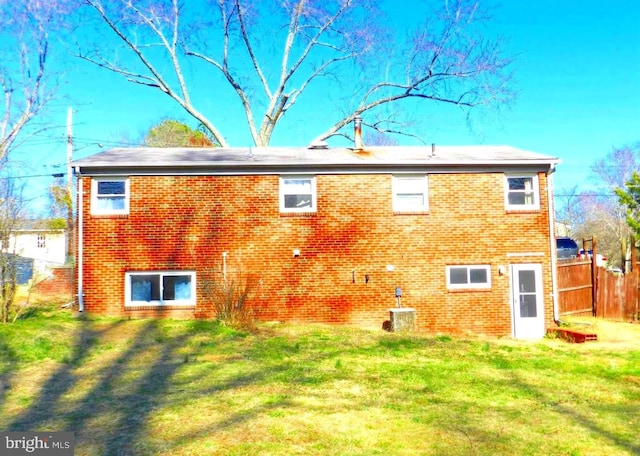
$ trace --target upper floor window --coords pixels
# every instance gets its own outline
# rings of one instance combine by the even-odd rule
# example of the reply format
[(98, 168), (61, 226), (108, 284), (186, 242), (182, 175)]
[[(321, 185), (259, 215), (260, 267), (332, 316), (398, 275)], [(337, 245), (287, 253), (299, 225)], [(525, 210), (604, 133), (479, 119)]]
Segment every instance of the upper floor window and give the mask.
[(392, 184), (393, 198), (393, 208), (394, 212), (423, 212), (428, 211), (428, 179), (426, 175), (403, 175), (399, 176), (393, 176)]
[(506, 208), (512, 210), (522, 210), (539, 209), (539, 195), (538, 176), (533, 173), (528, 175), (505, 175), (505, 200)]
[(37, 248), (45, 248), (46, 246), (46, 236), (43, 234), (37, 234)]
[(447, 288), (451, 289), (474, 288), (491, 288), (490, 265), (462, 265), (460, 266), (447, 266)]
[(94, 178), (92, 181), (91, 214), (128, 214), (129, 210), (129, 180), (126, 178)]
[(316, 212), (316, 178), (313, 176), (293, 176), (289, 177), (280, 177), (280, 212)]

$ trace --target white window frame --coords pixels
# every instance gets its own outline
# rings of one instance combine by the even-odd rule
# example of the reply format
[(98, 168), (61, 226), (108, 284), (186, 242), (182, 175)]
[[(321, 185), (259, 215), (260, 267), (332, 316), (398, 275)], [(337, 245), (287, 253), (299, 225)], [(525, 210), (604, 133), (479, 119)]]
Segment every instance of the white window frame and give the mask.
[[(317, 212), (317, 199), (316, 176), (310, 175), (290, 175), (286, 176), (280, 176), (279, 192), (280, 210), (281, 213), (302, 213)], [(292, 188), (288, 187), (288, 182), (293, 181), (302, 181), (300, 180), (309, 181), (311, 196), (311, 206), (295, 207), (285, 207), (285, 197), (291, 195), (296, 195)]]
[[(446, 280), (448, 289), (486, 289), (491, 288), (491, 265), (450, 265), (446, 267)], [(451, 271), (454, 269), (466, 269), (467, 283), (451, 283)], [(479, 282), (471, 283), (471, 270), (482, 270), (486, 271), (487, 282)]]
[[(524, 173), (522, 174), (505, 174), (504, 179), (504, 183), (505, 205), (507, 210), (523, 211), (530, 210), (538, 210), (540, 207), (540, 200), (539, 181), (537, 173)], [(509, 200), (509, 196), (514, 193), (531, 193), (533, 201), (529, 204), (526, 203), (522, 204), (511, 204)], [(522, 190), (510, 190), (509, 185), (509, 179), (531, 179), (531, 188)]]
[[(174, 270), (169, 270), (165, 271), (131, 271), (125, 273), (125, 307), (136, 306), (194, 306), (196, 303), (196, 274), (194, 271)], [(132, 301), (132, 294), (131, 278), (134, 276), (142, 276), (140, 275), (149, 276), (147, 275), (159, 276), (159, 284), (160, 288), (159, 292), (160, 300), (140, 301)], [(166, 276), (190, 276), (190, 295), (189, 299), (183, 299), (163, 300), (163, 279)]]
[[(401, 175), (392, 175), (393, 212), (427, 212), (429, 208), (428, 175), (424, 174), (405, 174)], [(401, 197), (401, 195), (422, 195), (423, 201), (420, 205), (409, 205)]]
[[(129, 179), (125, 177), (102, 177), (98, 178), (92, 178), (91, 199), (91, 214), (96, 215), (112, 215), (129, 214), (129, 206), (130, 192)], [(120, 196), (124, 198), (124, 209), (101, 209), (99, 206), (99, 201), (101, 197), (98, 193), (98, 185), (102, 182), (124, 182), (125, 186), (125, 193), (122, 195), (109, 195), (109, 197)]]

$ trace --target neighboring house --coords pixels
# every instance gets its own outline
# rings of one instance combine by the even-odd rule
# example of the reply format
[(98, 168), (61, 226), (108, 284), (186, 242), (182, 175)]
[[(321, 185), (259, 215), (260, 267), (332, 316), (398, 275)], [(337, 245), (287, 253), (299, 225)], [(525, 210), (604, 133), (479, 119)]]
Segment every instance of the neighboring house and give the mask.
[(570, 237), (571, 231), (571, 226), (567, 223), (555, 221), (555, 236), (558, 237)]
[(8, 240), (3, 241), (2, 250), (7, 253), (17, 258), (19, 277), (19, 283), (25, 283), (34, 275), (44, 277), (50, 274), (51, 268), (64, 265), (67, 258), (67, 238), (65, 229), (56, 229), (48, 227), (48, 220), (27, 220), (19, 223), (19, 227), (11, 232)]
[[(255, 279), (257, 287), (250, 302), (257, 318), (264, 321), (316, 322), (381, 328), (395, 305), (415, 308), (417, 329), (433, 332), (539, 338), (554, 321), (556, 300), (551, 180), (556, 158), (503, 146), (427, 147), (368, 147), (360, 149), (337, 148), (113, 149), (72, 163), (78, 183), (78, 291), (80, 311), (128, 317), (154, 316), (212, 318), (216, 313), (207, 293), (212, 281), (227, 277), (229, 281), (238, 271)], [(401, 287), (401, 302), (396, 298), (396, 287)]]

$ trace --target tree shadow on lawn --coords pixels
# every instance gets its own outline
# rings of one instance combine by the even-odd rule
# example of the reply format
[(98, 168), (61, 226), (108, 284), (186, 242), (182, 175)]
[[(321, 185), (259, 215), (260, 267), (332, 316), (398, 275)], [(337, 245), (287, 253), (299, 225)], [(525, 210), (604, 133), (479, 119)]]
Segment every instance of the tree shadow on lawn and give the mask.
[[(552, 397), (546, 392), (512, 372), (511, 379), (513, 385), (535, 398), (538, 402), (559, 415), (570, 417), (572, 421), (585, 430), (586, 433), (591, 434), (598, 435), (609, 441), (617, 447), (623, 449), (631, 454), (640, 454), (640, 445), (637, 438), (631, 439), (622, 437), (619, 433), (614, 433), (606, 429), (602, 424), (595, 421), (592, 417), (580, 412), (568, 405), (564, 405), (567, 401)], [(604, 404), (592, 403), (591, 407), (593, 411), (591, 415), (600, 417), (602, 422), (610, 422), (623, 420), (628, 423), (633, 419), (628, 415), (629, 409), (633, 408), (631, 405), (617, 409), (615, 405), (608, 403)], [(637, 429), (634, 429), (629, 432), (630, 435), (637, 436)], [(635, 418), (637, 420), (637, 411)]]
[[(172, 405), (172, 395), (175, 391), (176, 374), (193, 359), (197, 359), (199, 353), (185, 353), (185, 349), (194, 333), (188, 330), (167, 337), (158, 319), (145, 320), (123, 350), (118, 351), (119, 356), (102, 365), (97, 365), (93, 351), (100, 352), (105, 333), (119, 330), (124, 321), (119, 321), (97, 330), (98, 325), (90, 321), (83, 321), (70, 361), (51, 374), (41, 389), (39, 395), (27, 409), (9, 424), (7, 431), (66, 431), (75, 433), (76, 449), (82, 454), (117, 455), (151, 453), (154, 447), (173, 447), (186, 442), (163, 442), (163, 436), (149, 436), (147, 422), (157, 408), (184, 405), (184, 399), (179, 399)], [(194, 389), (188, 393), (191, 399), (260, 382), (274, 372), (269, 369), (257, 368), (228, 378), (213, 388)], [(217, 425), (226, 426), (249, 419), (253, 414), (245, 410), (241, 413), (225, 415), (225, 422)], [(187, 388), (191, 387), (192, 379), (186, 378)]]
[(7, 394), (9, 392), (11, 380), (14, 371), (17, 364), (17, 359), (15, 353), (7, 344), (0, 340), (0, 367), (0, 391), (0, 407), (2, 407), (6, 400)]
[[(152, 319), (136, 323), (136, 332), (132, 333), (124, 349), (105, 353), (103, 345), (108, 344), (108, 333), (123, 330), (123, 326), (131, 324), (125, 321), (111, 323), (82, 321), (70, 361), (49, 375), (38, 396), (24, 412), (13, 420), (6, 431), (66, 431), (75, 433), (77, 454), (123, 455), (148, 454), (159, 451), (170, 453), (191, 442), (204, 439), (226, 429), (230, 429), (270, 410), (292, 406), (291, 396), (282, 394), (268, 400), (252, 402), (241, 408), (225, 410), (224, 405), (215, 407), (216, 416), (185, 427), (184, 432), (177, 436), (153, 435), (153, 426), (163, 425), (151, 422), (157, 409), (167, 416), (175, 407), (178, 420), (188, 419), (188, 407), (198, 410), (194, 403), (198, 399), (274, 380), (280, 384), (318, 384), (336, 377), (324, 377), (316, 368), (328, 359), (337, 358), (343, 351), (353, 351), (347, 346), (327, 350), (325, 346), (314, 346), (312, 353), (294, 345), (275, 344), (266, 361), (252, 358), (259, 355), (250, 348), (239, 355), (245, 364), (242, 369), (219, 374), (216, 363), (203, 359), (197, 369), (188, 370), (192, 359), (197, 361), (203, 351), (195, 338), (209, 334), (206, 329), (179, 329), (168, 335), (161, 321)], [(508, 383), (497, 386), (513, 388), (526, 393), (555, 412), (569, 417), (588, 432), (602, 436), (613, 444), (634, 454), (640, 454), (640, 445), (609, 431), (593, 419), (556, 401), (546, 392), (513, 373)], [(481, 428), (475, 420), (465, 421), (461, 415), (459, 431), (471, 439), (475, 436), (482, 442), (491, 438), (488, 434), (483, 437)], [(221, 350), (220, 363), (234, 362), (230, 352)], [(198, 383), (198, 376), (210, 375), (206, 382)], [(603, 408), (602, 413), (617, 413)], [(205, 342), (215, 344), (207, 335)], [(476, 443), (469, 439), (471, 449)], [(10, 372), (0, 372), (5, 378)]]
[[(75, 388), (74, 369), (83, 364), (90, 353), (91, 348), (97, 344), (101, 333), (105, 332), (120, 324), (120, 321), (101, 331), (96, 331), (89, 322), (84, 321), (77, 336), (72, 354), (67, 363), (63, 364), (54, 372), (50, 375), (40, 391), (39, 395), (30, 407), (12, 421), (7, 430), (12, 431), (38, 431), (50, 420), (63, 396)], [(53, 431), (62, 431), (67, 429), (49, 429)]]
[[(153, 408), (156, 395), (161, 395), (171, 380), (172, 375), (180, 364), (171, 360), (175, 355), (175, 349), (185, 340), (186, 335), (160, 344), (156, 341), (163, 337), (158, 330), (158, 320), (147, 320), (126, 349), (115, 361), (99, 367), (98, 372), (86, 374), (81, 379), (76, 370), (86, 368), (91, 364), (92, 348), (99, 348), (100, 336), (112, 331), (117, 331), (124, 321), (118, 321), (97, 332), (92, 321), (84, 321), (77, 338), (73, 355), (69, 363), (62, 366), (50, 376), (42, 388), (39, 396), (27, 410), (13, 421), (9, 427), (11, 431), (43, 430), (75, 432), (76, 446), (83, 441), (91, 442), (91, 454), (136, 454), (129, 446), (134, 443), (141, 432), (146, 418)], [(133, 380), (126, 377), (135, 375), (135, 364), (150, 357), (148, 367), (142, 377)], [(64, 427), (52, 429), (51, 425), (61, 425)], [(92, 385), (85, 390), (78, 391), (88, 385)], [(94, 377), (87, 380), (87, 375)]]

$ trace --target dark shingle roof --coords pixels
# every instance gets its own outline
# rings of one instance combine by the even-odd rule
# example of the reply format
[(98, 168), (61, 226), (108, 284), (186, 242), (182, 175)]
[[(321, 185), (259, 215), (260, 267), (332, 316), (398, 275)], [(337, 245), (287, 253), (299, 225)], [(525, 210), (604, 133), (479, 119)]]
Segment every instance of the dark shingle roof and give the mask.
[(275, 147), (257, 148), (253, 147), (237, 148), (117, 148), (74, 161), (72, 166), (81, 173), (89, 173), (93, 170), (145, 170), (152, 173), (154, 169), (209, 169), (240, 168), (244, 170), (265, 168), (292, 167), (311, 169), (317, 168), (338, 167), (352, 168), (408, 166), (428, 167), (459, 166), (471, 167), (478, 166), (524, 166), (551, 167), (558, 162), (557, 158), (506, 146), (456, 146), (388, 147), (367, 147), (360, 151), (346, 148), (331, 148), (323, 149)]

